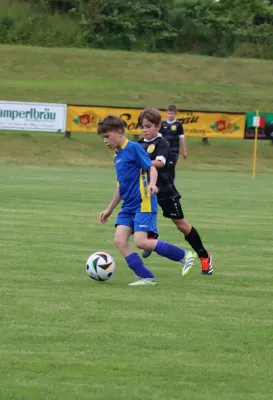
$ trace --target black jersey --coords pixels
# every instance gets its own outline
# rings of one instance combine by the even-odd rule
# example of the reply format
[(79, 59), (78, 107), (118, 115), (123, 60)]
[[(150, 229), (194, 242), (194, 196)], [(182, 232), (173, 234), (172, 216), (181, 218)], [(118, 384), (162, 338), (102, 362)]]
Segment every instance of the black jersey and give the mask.
[(184, 132), (182, 124), (178, 121), (176, 120), (172, 122), (168, 122), (167, 120), (163, 120), (161, 124), (160, 132), (164, 138), (168, 140), (170, 147), (170, 158), (169, 156), (170, 161), (175, 162), (176, 162), (179, 156), (180, 146), (180, 139), (184, 137)]
[(181, 197), (174, 184), (173, 178), (168, 165), (168, 160), (170, 147), (168, 141), (159, 134), (157, 137), (152, 140), (148, 141), (143, 138), (139, 142), (146, 150), (151, 160), (158, 160), (164, 162), (164, 167), (158, 169), (158, 175), (157, 186), (159, 190), (158, 197), (161, 198), (179, 198)]

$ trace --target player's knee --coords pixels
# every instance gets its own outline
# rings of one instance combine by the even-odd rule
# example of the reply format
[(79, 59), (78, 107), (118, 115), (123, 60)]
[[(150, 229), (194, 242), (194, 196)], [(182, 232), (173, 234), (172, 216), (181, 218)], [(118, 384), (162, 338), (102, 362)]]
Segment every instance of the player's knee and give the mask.
[(135, 236), (134, 241), (135, 246), (139, 249), (148, 250), (149, 250), (149, 243), (148, 239), (140, 238), (136, 238)]
[(114, 244), (117, 249), (122, 249), (126, 247), (127, 246), (127, 242), (122, 238), (118, 237), (115, 237), (114, 240)]
[(187, 235), (190, 231), (191, 230), (191, 226), (186, 219), (182, 219), (178, 220), (173, 220), (178, 230)]

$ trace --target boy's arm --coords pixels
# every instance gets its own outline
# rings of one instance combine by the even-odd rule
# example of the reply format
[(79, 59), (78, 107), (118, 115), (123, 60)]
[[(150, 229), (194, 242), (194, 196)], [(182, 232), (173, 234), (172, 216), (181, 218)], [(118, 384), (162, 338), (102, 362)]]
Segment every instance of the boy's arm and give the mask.
[(101, 212), (99, 218), (101, 223), (103, 224), (107, 222), (109, 217), (112, 213), (121, 200), (119, 187), (118, 187), (109, 205), (105, 210)]
[(179, 124), (178, 128), (178, 132), (177, 133), (179, 134), (180, 142), (182, 148), (182, 152), (184, 159), (186, 159), (188, 154), (187, 151), (187, 147), (185, 138), (184, 134), (184, 130), (182, 124)]
[(165, 164), (161, 161), (159, 160), (153, 160), (152, 162), (154, 167), (157, 169), (163, 168)]
[(117, 206), (121, 200), (120, 194), (120, 190), (118, 186), (116, 190), (116, 191), (108, 207), (107, 208), (110, 212), (111, 214), (113, 211)]
[(155, 167), (153, 166), (152, 166), (148, 169), (150, 176), (150, 182), (148, 188), (149, 191), (152, 195), (158, 193), (158, 189), (156, 185), (157, 180), (158, 176), (158, 173)]
[(156, 159), (152, 160), (153, 165), (158, 169), (160, 169), (164, 167), (167, 161), (169, 154), (169, 145), (168, 141), (163, 138), (161, 138), (161, 140), (157, 143), (156, 148), (155, 158)]
[(182, 147), (182, 152), (184, 159), (186, 159), (188, 154), (187, 149), (185, 137), (181, 137), (183, 138), (180, 138), (180, 142)]

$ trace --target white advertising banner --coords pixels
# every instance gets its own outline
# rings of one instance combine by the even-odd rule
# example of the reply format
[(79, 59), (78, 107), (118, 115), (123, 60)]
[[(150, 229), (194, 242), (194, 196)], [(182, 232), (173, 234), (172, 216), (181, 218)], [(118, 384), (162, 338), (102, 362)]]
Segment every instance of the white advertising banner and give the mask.
[(28, 130), (50, 132), (65, 132), (66, 128), (66, 112), (67, 106), (63, 104), (41, 103), (17, 102), (0, 101), (0, 130)]

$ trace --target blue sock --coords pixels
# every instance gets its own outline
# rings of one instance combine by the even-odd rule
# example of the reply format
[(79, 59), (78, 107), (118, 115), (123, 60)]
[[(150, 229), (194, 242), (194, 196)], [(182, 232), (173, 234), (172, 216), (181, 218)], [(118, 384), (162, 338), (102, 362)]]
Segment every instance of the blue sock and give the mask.
[(128, 256), (125, 259), (130, 269), (132, 269), (137, 276), (145, 279), (146, 278), (154, 278), (154, 276), (151, 271), (147, 268), (145, 266), (140, 256), (136, 253), (133, 253)]
[(165, 257), (173, 261), (174, 261), (178, 262), (184, 258), (185, 254), (185, 250), (178, 247), (169, 243), (158, 240), (157, 244), (154, 250), (158, 255)]

